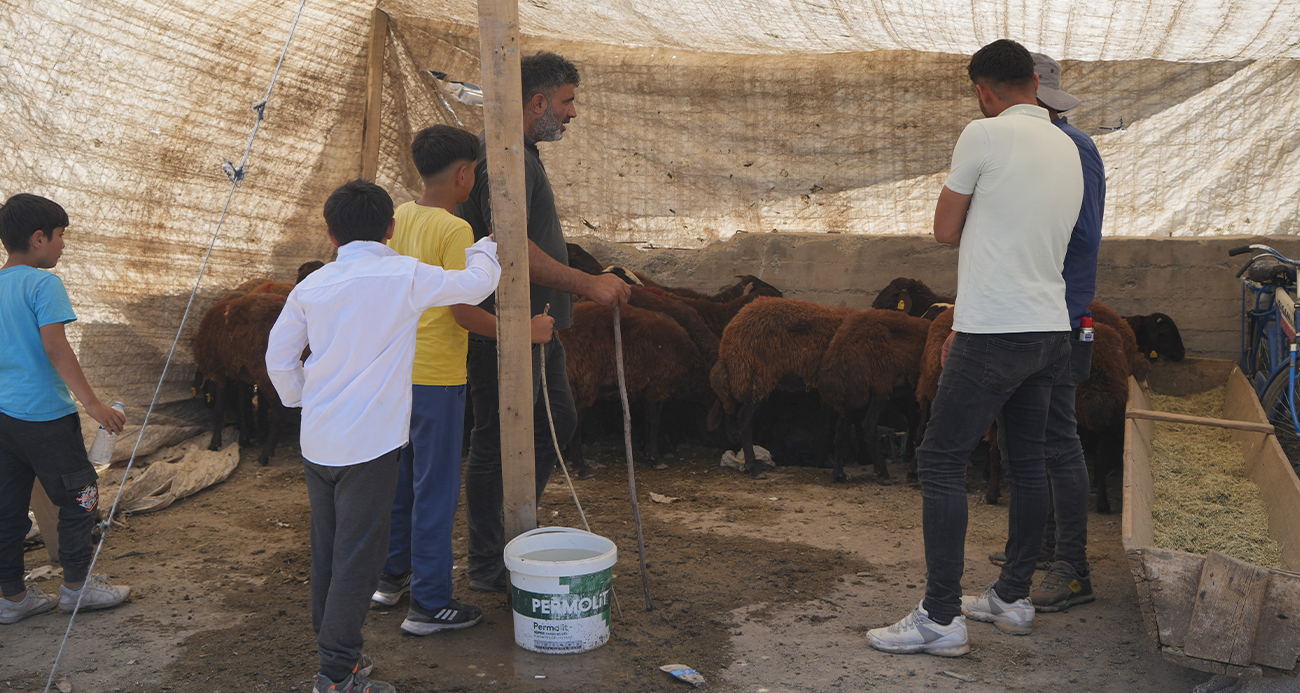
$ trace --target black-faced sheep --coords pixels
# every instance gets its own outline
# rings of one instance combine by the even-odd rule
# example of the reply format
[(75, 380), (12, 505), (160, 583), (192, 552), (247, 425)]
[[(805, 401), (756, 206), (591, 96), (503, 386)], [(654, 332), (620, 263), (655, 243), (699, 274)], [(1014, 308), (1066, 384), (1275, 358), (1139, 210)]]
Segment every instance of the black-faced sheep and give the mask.
[(762, 474), (753, 452), (753, 417), (758, 406), (777, 388), (792, 390), (811, 390), (818, 387), (822, 358), (844, 319), (863, 311), (841, 307), (831, 307), (807, 302), (763, 297), (740, 310), (723, 331), (719, 346), (719, 359), (712, 369), (709, 380), (726, 414), (735, 416), (748, 470), (756, 478)]
[(1146, 316), (1138, 315), (1125, 317), (1135, 334), (1139, 350), (1149, 359), (1154, 360), (1161, 356), (1165, 356), (1174, 361), (1181, 361), (1185, 355), (1185, 349), (1178, 329), (1172, 318), (1162, 313), (1154, 313)]
[(779, 298), (783, 297), (783, 293), (778, 289), (752, 275), (737, 275), (738, 280), (735, 284), (725, 287), (712, 296), (691, 289), (667, 287), (655, 281), (643, 273), (637, 271), (636, 277), (648, 288), (661, 290), (682, 299), (706, 300), (718, 303), (728, 302), (744, 296), (765, 296)]
[(859, 422), (865, 435), (867, 457), (882, 481), (889, 478), (887, 466), (875, 443), (875, 431), (881, 412), (897, 392), (913, 393), (917, 385), (922, 357), (931, 325), (929, 321), (892, 310), (869, 310), (846, 317), (828, 346), (822, 359), (818, 382), (820, 395), (840, 416), (837, 426), (834, 481), (843, 481), (851, 426), (850, 421)]
[(937, 303), (953, 304), (956, 297), (940, 296), (919, 280), (903, 277), (899, 277), (890, 282), (876, 297), (871, 307), (875, 309), (894, 310), (903, 312), (915, 317), (923, 317), (931, 306)]
[[(658, 452), (659, 423), (663, 402), (674, 396), (708, 400), (712, 396), (706, 387), (707, 365), (685, 330), (671, 318), (661, 313), (624, 305), (620, 309), (625, 381), (630, 404), (638, 399), (645, 401), (647, 457), (656, 468), (663, 468)], [(573, 462), (580, 479), (591, 475), (581, 452), (581, 424), (587, 410), (600, 398), (618, 398), (618, 392), (613, 333), (612, 309), (590, 302), (575, 304), (572, 326), (557, 333), (565, 348), (568, 377), (578, 419), (578, 426), (568, 446), (567, 458)]]

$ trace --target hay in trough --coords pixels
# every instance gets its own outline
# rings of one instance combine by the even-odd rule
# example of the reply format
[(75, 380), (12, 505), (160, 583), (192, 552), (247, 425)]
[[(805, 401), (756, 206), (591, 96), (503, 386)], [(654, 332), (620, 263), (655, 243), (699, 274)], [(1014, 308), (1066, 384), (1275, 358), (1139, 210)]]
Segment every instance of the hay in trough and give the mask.
[[(1162, 548), (1200, 554), (1215, 550), (1262, 567), (1281, 567), (1280, 547), (1268, 536), (1267, 515), (1257, 487), (1245, 474), (1241, 448), (1231, 441), (1227, 430), (1205, 426), (1156, 422), (1151, 461), (1155, 495), (1152, 513), (1156, 545)], [(1157, 410), (1204, 417), (1222, 417), (1225, 387), (1187, 397), (1174, 397), (1152, 394), (1152, 407)]]

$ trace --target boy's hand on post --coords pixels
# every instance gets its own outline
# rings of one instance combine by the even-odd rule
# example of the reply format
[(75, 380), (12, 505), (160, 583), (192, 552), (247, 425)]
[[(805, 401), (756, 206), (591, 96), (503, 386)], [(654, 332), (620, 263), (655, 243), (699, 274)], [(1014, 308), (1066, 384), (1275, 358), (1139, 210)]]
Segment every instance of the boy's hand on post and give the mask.
[(591, 276), (591, 283), (586, 295), (595, 302), (607, 307), (613, 307), (629, 302), (632, 287), (614, 274), (602, 274)]
[(531, 342), (534, 344), (544, 344), (549, 342), (553, 338), (555, 319), (545, 314), (540, 314), (532, 317), (531, 322)]
[(116, 435), (122, 432), (125, 422), (125, 415), (105, 404), (97, 401), (86, 406), (87, 413), (110, 433)]

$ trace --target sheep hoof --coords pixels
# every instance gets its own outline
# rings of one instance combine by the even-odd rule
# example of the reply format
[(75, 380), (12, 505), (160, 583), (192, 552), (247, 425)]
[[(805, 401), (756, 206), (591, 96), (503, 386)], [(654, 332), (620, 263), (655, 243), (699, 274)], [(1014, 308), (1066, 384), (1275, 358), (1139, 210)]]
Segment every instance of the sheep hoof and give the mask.
[(666, 470), (670, 467), (667, 464), (661, 461), (658, 461), (653, 464), (653, 469), (658, 470)]
[(588, 480), (594, 476), (593, 472), (589, 469), (584, 468), (577, 473), (577, 478), (580, 480)]
[(886, 486), (892, 486), (895, 482), (893, 478), (887, 477), (878, 477), (877, 482), (879, 485)]
[(999, 504), (1000, 497), (996, 496), (990, 496), (986, 495), (984, 500), (986, 504), (995, 506)]
[(265, 458), (259, 458), (259, 464), (264, 467), (269, 465), (269, 457)]

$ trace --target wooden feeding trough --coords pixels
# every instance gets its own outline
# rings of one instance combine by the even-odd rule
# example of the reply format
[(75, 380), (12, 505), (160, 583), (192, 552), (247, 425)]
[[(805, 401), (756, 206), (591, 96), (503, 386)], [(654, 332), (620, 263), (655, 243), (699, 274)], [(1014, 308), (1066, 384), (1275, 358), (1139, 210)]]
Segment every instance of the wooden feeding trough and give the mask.
[(1123, 544), (1137, 585), (1137, 594), (1152, 649), (1181, 666), (1215, 673), (1238, 674), (1249, 667), (1262, 666), (1295, 674), (1300, 646), (1300, 573), (1260, 567), (1211, 550), (1207, 556), (1155, 547), (1152, 513), (1154, 492), (1150, 460), (1155, 418), (1229, 428), (1232, 440), (1240, 445), (1245, 473), (1256, 483), (1267, 511), (1269, 534), (1281, 547), (1283, 566), (1300, 572), (1300, 486), (1249, 383), (1232, 362), (1208, 359), (1188, 359), (1153, 372), (1149, 384), (1158, 393), (1185, 396), (1227, 384), (1222, 418), (1175, 417), (1152, 411), (1148, 393), (1131, 378), (1124, 460)]

